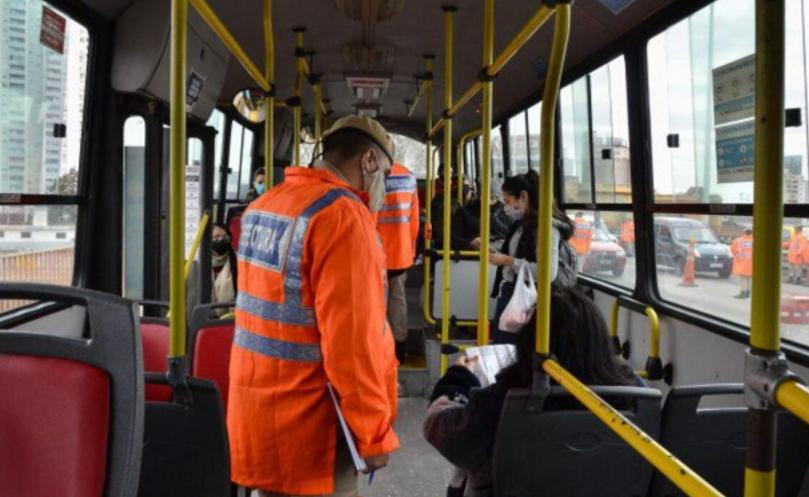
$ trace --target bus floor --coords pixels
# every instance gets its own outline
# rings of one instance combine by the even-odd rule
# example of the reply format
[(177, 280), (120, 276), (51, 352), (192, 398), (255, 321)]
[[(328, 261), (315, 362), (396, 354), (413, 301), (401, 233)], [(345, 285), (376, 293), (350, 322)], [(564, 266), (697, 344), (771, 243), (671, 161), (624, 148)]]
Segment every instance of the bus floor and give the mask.
[(450, 476), (451, 466), (439, 453), (426, 442), (422, 434), (422, 427), (428, 404), (428, 400), (420, 397), (399, 398), (398, 417), (395, 428), (400, 440), (401, 448), (393, 454), (387, 467), (375, 474), (372, 484), (368, 486), (368, 476), (362, 476), (360, 482), (360, 496), (365, 497), (408, 497), (445, 495)]

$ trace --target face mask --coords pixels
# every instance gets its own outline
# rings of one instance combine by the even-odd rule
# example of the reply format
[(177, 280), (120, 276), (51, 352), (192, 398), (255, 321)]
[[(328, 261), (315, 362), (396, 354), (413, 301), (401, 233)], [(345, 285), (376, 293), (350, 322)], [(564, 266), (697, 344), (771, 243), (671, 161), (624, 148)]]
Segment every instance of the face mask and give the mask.
[(231, 246), (229, 241), (225, 239), (218, 239), (213, 241), (211, 245), (213, 253), (217, 255), (224, 255), (228, 253)]
[(257, 195), (262, 195), (265, 191), (265, 187), (264, 183), (259, 183), (254, 185), (254, 189), (255, 189)]
[(503, 208), (504, 212), (508, 218), (514, 221), (520, 220), (524, 216), (524, 212), (520, 209), (510, 204), (506, 204)]
[(369, 210), (372, 212), (379, 212), (384, 203), (386, 194), (385, 181), (385, 175), (382, 167), (378, 166), (376, 171), (372, 173), (363, 173), (364, 188), (362, 189), (369, 195)]

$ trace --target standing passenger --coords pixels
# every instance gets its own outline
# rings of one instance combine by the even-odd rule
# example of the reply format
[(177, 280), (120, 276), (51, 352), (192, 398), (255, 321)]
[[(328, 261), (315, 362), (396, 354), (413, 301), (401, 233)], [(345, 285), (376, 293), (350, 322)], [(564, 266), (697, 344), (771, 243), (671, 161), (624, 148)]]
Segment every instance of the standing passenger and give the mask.
[(795, 226), (794, 231), (789, 244), (788, 256), (789, 270), (789, 278), (788, 282), (798, 284), (802, 283), (803, 275), (803, 269), (807, 252), (809, 252), (809, 243), (806, 237), (802, 232), (802, 226)]
[(753, 268), (753, 237), (751, 228), (746, 228), (743, 235), (735, 239), (731, 246), (731, 252), (733, 256), (733, 263), (732, 272), (739, 277), (740, 285), (740, 293), (734, 297), (740, 299), (750, 298), (751, 294), (751, 280)]
[(388, 302), (387, 317), (392, 328), (396, 347), (396, 356), (400, 362), (404, 362), (406, 354), (406, 342), (408, 331), (407, 303), (405, 289), (407, 270), (412, 266), (416, 253), (416, 244), (419, 228), (419, 204), (416, 179), (412, 172), (399, 163), (393, 165), (390, 173), (385, 182), (386, 193), (385, 202), (378, 216), (378, 226), (386, 257), (388, 281)]
[(578, 255), (578, 269), (585, 267), (585, 260), (590, 251), (593, 235), (593, 226), (585, 219), (582, 211), (577, 212), (573, 222), (574, 226), (574, 233), (573, 238), (570, 243), (575, 249)]
[(239, 485), (259, 490), (259, 496), (318, 495), (357, 496), (357, 477), (326, 383), (331, 383), (339, 397), (339, 404), (361, 455), (370, 470), (384, 467), (400, 443), (392, 428), (396, 413), (396, 364), (393, 341), (386, 317), (384, 255), (371, 211), (378, 211), (385, 200), (385, 176), (391, 166), (392, 145), (382, 125), (369, 118), (350, 116), (339, 119), (323, 136), (324, 159), (314, 162), (313, 168), (289, 167), (282, 183), (257, 199), (244, 214), (242, 239), (239, 248), (239, 279), (235, 329), (230, 364), (230, 395), (227, 420), (231, 452), (232, 478)]

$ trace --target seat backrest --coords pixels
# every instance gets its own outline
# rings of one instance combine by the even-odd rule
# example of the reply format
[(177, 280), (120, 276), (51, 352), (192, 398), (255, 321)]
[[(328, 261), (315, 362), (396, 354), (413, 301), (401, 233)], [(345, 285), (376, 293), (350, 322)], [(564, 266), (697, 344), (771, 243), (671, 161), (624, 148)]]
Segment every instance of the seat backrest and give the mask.
[[(479, 264), (476, 258), (475, 260), (450, 261), (450, 285), (453, 290), (450, 294), (450, 315), (462, 320), (478, 320), (479, 268)], [(435, 262), (432, 295), (432, 314), (437, 319), (441, 319), (443, 314), (442, 305), (442, 282), (444, 266), (442, 259)], [(489, 315), (490, 319), (494, 317), (496, 301), (491, 298), (489, 308)], [(494, 277), (490, 277), (488, 294), (491, 295)], [(496, 267), (490, 264), (489, 269), (490, 275), (495, 275)]]
[[(167, 373), (167, 359), (169, 352), (170, 326), (169, 320), (163, 317), (140, 316), (140, 325), (143, 348), (144, 371), (148, 373)], [(146, 383), (145, 388), (145, 400), (150, 401), (169, 401), (171, 397), (171, 390), (165, 386)], [(167, 310), (168, 302), (148, 301), (138, 302), (144, 311), (151, 310)]]
[[(743, 394), (743, 384), (710, 384), (675, 388), (669, 392), (664, 406), (661, 430), (661, 444), (725, 495), (744, 495), (745, 439), (745, 418), (747, 410), (743, 407), (699, 407), (703, 398)], [(776, 495), (780, 497), (797, 496), (809, 463), (809, 428), (789, 413), (781, 412), (778, 417)], [(650, 497), (669, 497), (686, 495), (661, 474), (655, 471), (649, 493)]]
[(75, 288), (41, 285), (0, 283), (0, 299), (27, 300), (53, 302), (86, 308), (89, 335), (73, 339), (45, 334), (39, 330), (27, 331), (24, 325), (0, 331), (0, 423), (1, 429), (0, 460), (14, 464), (0, 464), (0, 495), (42, 495), (132, 497), (136, 495), (141, 458), (144, 417), (142, 353), (134, 304), (119, 297)]
[(188, 348), (190, 352), (189, 363), (192, 376), (213, 381), (220, 391), (226, 412), (227, 407), (229, 380), (229, 366), (231, 347), (235, 324), (233, 318), (223, 319), (217, 316), (235, 307), (235, 303), (197, 305), (192, 316), (189, 337)]
[[(651, 475), (651, 466), (606, 425), (587, 410), (560, 387), (553, 387), (541, 412), (529, 412), (527, 402), (531, 394), (529, 389), (513, 389), (508, 393), (499, 422), (493, 461), (494, 495), (500, 497), (532, 497), (538, 495), (561, 497), (614, 497), (641, 496), (645, 494)], [(656, 437), (659, 431), (661, 394), (658, 390), (636, 387), (591, 387), (599, 396), (617, 408), (632, 422), (652, 437)]]

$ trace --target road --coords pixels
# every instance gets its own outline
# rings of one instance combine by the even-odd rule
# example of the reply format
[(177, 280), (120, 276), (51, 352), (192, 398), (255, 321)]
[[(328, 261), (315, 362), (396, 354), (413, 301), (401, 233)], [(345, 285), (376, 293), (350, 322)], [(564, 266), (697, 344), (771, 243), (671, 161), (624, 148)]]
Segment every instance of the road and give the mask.
[[(696, 273), (696, 287), (681, 286), (682, 277), (674, 274), (667, 269), (659, 267), (657, 275), (659, 292), (663, 299), (692, 308), (701, 312), (747, 325), (750, 321), (750, 299), (734, 299), (740, 289), (739, 280), (735, 277), (721, 279), (714, 273)], [(624, 274), (617, 278), (609, 273), (599, 273), (594, 276), (632, 289), (635, 284), (635, 258), (628, 258)], [(801, 326), (795, 325), (782, 325), (785, 335), (809, 345), (809, 324)], [(789, 296), (809, 297), (809, 287), (794, 284), (782, 283), (782, 298)]]

